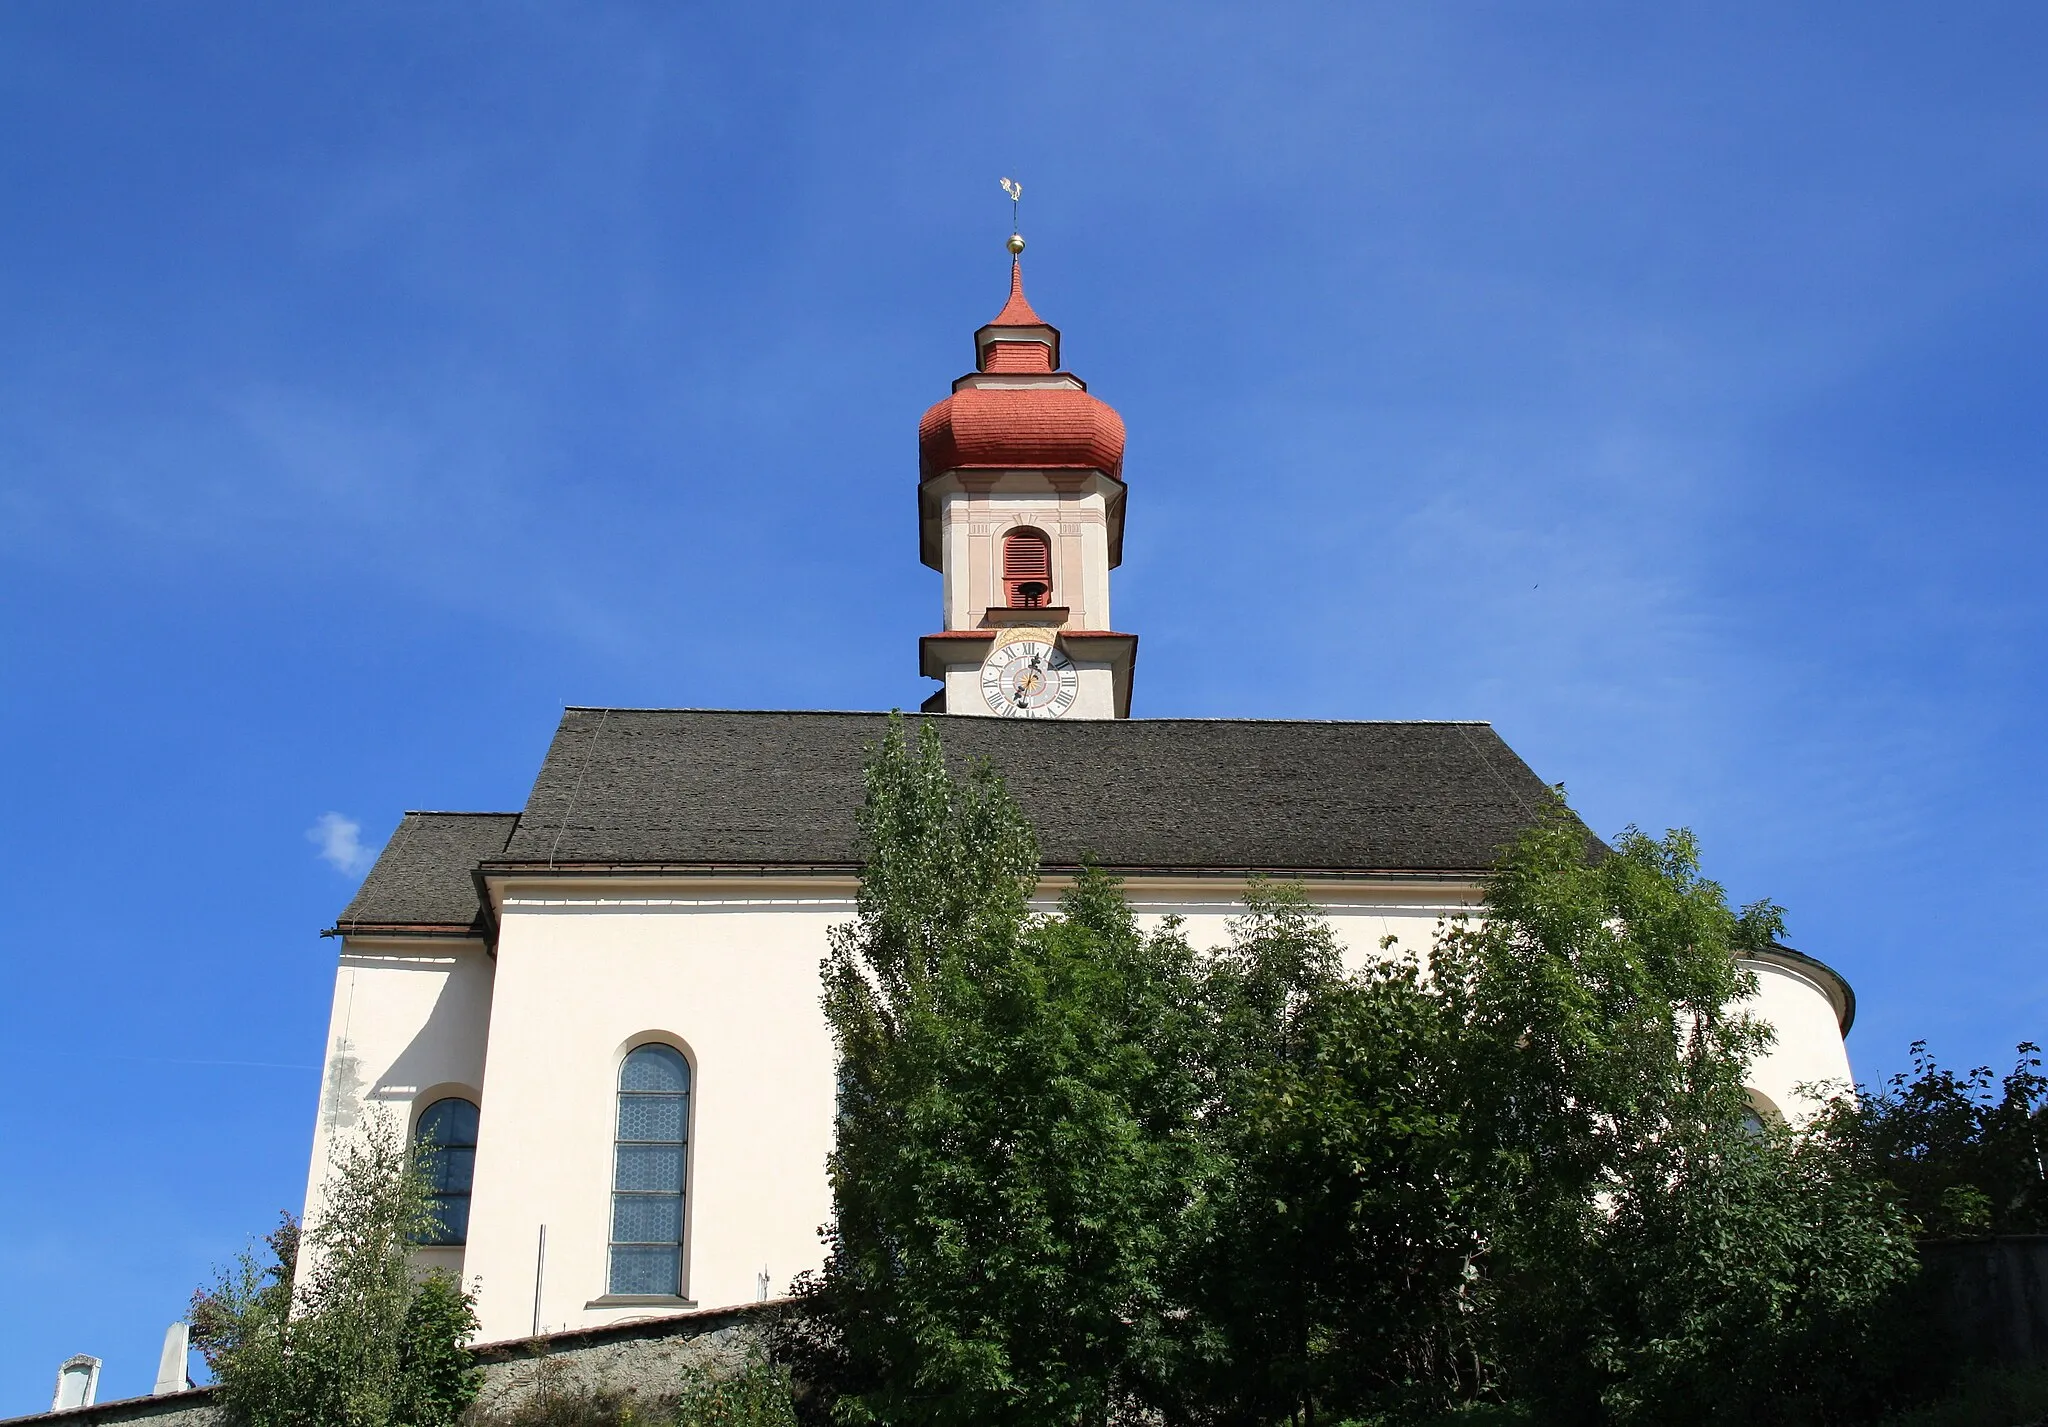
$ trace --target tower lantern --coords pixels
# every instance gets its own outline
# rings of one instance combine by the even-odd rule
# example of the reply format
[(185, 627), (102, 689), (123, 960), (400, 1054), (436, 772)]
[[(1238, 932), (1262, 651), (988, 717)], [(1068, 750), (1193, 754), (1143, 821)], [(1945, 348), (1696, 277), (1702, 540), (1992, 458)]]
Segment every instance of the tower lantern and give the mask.
[(928, 711), (1017, 717), (1128, 718), (1137, 637), (1113, 631), (1108, 573), (1120, 563), (1126, 488), (1122, 477), (1125, 429), (1115, 409), (1088, 393), (1086, 382), (1061, 368), (1061, 332), (1038, 315), (1025, 296), (1021, 268), (1022, 238), (1013, 234), (1010, 293), (998, 315), (975, 333), (975, 370), (953, 381), (952, 394), (925, 412), (919, 432), (921, 559), (943, 575), (943, 629), (921, 640), (921, 671), (944, 685), (924, 706)]

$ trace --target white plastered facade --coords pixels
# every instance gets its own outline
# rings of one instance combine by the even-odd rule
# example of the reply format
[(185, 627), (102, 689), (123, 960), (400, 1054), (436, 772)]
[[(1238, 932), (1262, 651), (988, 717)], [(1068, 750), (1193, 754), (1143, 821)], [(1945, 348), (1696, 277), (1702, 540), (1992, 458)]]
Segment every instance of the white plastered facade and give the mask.
[[(375, 1105), (411, 1124), (433, 1098), (472, 1090), (482, 1112), (467, 1248), (427, 1252), (476, 1286), (485, 1341), (751, 1301), (822, 1261), (819, 1230), (831, 1213), (825, 1162), (833, 1133), (834, 1053), (819, 1001), (829, 928), (852, 917), (854, 882), (843, 874), (777, 878), (698, 875), (637, 880), (621, 877), (499, 881), (491, 887), (499, 922), (494, 956), (477, 940), (344, 939), (308, 1200), (311, 1215), (331, 1150)], [(620, 1061), (629, 1049), (651, 1041), (678, 1047), (693, 1067), (682, 1299), (613, 1301), (606, 1291), (614, 1114)], [(1836, 1001), (1822, 974), (1789, 961), (1761, 964), (1754, 1008), (1774, 1025), (1779, 1039), (1752, 1076), (1763, 1103), (1797, 1121), (1812, 1108), (1795, 1087), (1849, 1078)], [(1475, 906), (1477, 887), (1438, 880), (1318, 879), (1307, 887), (1357, 966), (1392, 935), (1404, 949), (1426, 952), (1440, 918)], [(1242, 905), (1238, 878), (1134, 877), (1125, 888), (1143, 923), (1178, 915), (1195, 946), (1221, 945)]]
[[(1110, 573), (1114, 566), (1111, 532), (1112, 506), (1122, 488), (1103, 472), (1018, 470), (998, 472), (949, 472), (929, 483), (922, 496), (936, 508), (945, 631), (997, 631), (1026, 619), (1052, 628), (1078, 673), (1078, 690), (1068, 718), (1107, 719), (1120, 715), (1116, 664), (1089, 657), (1087, 640), (1065, 641), (1065, 633), (1111, 631)], [(1019, 529), (1037, 530), (1050, 541), (1053, 579), (1046, 613), (1009, 609), (1003, 582), (1002, 554), (1005, 537)], [(942, 679), (948, 712), (989, 715), (980, 686), (980, 664), (986, 645), (965, 641), (941, 648), (926, 672)]]
[[(340, 1140), (374, 1114), (388, 1116), (410, 1137), (419, 1113), (439, 1098), (480, 1100), (496, 970), (483, 939), (436, 936), (345, 937), (336, 976), (305, 1204), (307, 1218), (318, 1215), (328, 1169)], [(422, 1250), (424, 1265), (458, 1270), (464, 1258), (459, 1250)]]
[(1013, 471), (976, 479), (970, 488), (956, 472), (934, 483), (942, 530), (944, 626), (951, 631), (983, 627), (987, 610), (1004, 606), (1001, 563), (1002, 541), (1013, 529), (1036, 528), (1052, 541), (1053, 587), (1047, 604), (1067, 609), (1066, 623), (1079, 630), (1110, 630), (1110, 548), (1108, 522), (1111, 483), (1098, 472), (1057, 482), (1041, 471)]
[[(1117, 695), (1113, 664), (1070, 656), (1077, 676), (1077, 687), (1073, 706), (1065, 716), (1074, 719), (1109, 719), (1117, 716)], [(989, 714), (983, 694), (980, 663), (963, 661), (946, 665), (944, 680), (947, 710), (975, 714)]]
[(1743, 962), (1757, 978), (1757, 991), (1738, 1007), (1771, 1027), (1775, 1038), (1771, 1050), (1752, 1065), (1748, 1088), (1758, 1110), (1797, 1125), (1807, 1122), (1830, 1094), (1851, 1089), (1853, 1078), (1842, 1029), (1851, 1012), (1845, 987), (1816, 964), (1798, 958), (1771, 955)]

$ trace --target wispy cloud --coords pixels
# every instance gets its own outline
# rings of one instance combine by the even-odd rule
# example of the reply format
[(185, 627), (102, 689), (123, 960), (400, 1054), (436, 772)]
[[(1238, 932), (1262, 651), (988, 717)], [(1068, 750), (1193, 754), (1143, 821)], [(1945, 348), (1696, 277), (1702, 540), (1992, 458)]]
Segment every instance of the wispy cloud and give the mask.
[(357, 876), (367, 872), (374, 860), (378, 849), (362, 843), (360, 824), (342, 814), (330, 811), (322, 814), (305, 833), (306, 838), (318, 848), (319, 856), (343, 874)]

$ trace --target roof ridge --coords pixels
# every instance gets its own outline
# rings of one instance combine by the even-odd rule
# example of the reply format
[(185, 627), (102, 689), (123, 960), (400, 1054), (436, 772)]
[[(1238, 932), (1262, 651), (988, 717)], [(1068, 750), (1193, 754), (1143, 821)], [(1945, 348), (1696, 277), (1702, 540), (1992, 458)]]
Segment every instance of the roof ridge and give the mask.
[[(911, 714), (917, 726), (931, 726), (951, 751), (991, 757), (1039, 831), (1045, 862), (1070, 866), (1092, 855), (1111, 868), (1264, 869), (1281, 875), (1403, 871), (1435, 875), (1483, 868), (1544, 803), (1545, 785), (1490, 724), (1461, 720), (1175, 718), (1030, 724), (962, 714)], [(562, 877), (605, 866), (856, 866), (862, 754), (890, 725), (881, 711), (777, 709), (620, 709), (577, 706), (564, 712), (521, 815), (408, 816), (340, 924), (469, 918), (479, 906), (474, 876), (478, 863), (554, 867)]]
[[(1106, 719), (1071, 719), (1059, 722), (1066, 726), (1101, 724), (1124, 725), (1154, 725), (1172, 723), (1293, 724), (1355, 726), (1433, 726), (1492, 727), (1491, 719), (1371, 719), (1179, 715), (1142, 718)], [(687, 706), (634, 706), (564, 705), (564, 712), (695, 714), (876, 718), (899, 712), (906, 718), (968, 719), (1006, 724), (1014, 721), (990, 720), (987, 715), (930, 713), (902, 710), (806, 709), (751, 709)], [(1056, 721), (1033, 722), (1032, 727), (1051, 727)]]
[(518, 817), (523, 815), (523, 810), (479, 810), (423, 809), (416, 808), (404, 810), (403, 816), (478, 817)]

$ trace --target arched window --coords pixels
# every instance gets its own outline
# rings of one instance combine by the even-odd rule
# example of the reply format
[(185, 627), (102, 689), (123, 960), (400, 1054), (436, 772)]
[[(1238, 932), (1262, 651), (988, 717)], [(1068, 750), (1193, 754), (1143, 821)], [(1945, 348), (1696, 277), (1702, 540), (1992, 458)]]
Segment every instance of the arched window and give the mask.
[(1051, 564), (1049, 539), (1042, 531), (1026, 527), (1012, 530), (1003, 539), (1003, 575), (1005, 595), (1008, 606), (1014, 608), (1038, 608), (1048, 604), (1051, 591)]
[(665, 1044), (647, 1044), (630, 1051), (620, 1069), (608, 1289), (612, 1294), (680, 1296), (686, 1154), (689, 1117), (690, 1069), (682, 1054)]
[(1760, 1091), (1745, 1087), (1746, 1106), (1743, 1118), (1743, 1128), (1746, 1133), (1757, 1138), (1762, 1138), (1770, 1127), (1784, 1123), (1784, 1116), (1775, 1103)]
[(468, 1100), (452, 1097), (433, 1102), (420, 1116), (414, 1136), (415, 1151), (421, 1158), (430, 1188), (433, 1224), (424, 1243), (430, 1246), (460, 1246), (466, 1242), (479, 1120), (479, 1108)]

